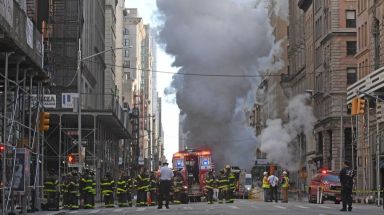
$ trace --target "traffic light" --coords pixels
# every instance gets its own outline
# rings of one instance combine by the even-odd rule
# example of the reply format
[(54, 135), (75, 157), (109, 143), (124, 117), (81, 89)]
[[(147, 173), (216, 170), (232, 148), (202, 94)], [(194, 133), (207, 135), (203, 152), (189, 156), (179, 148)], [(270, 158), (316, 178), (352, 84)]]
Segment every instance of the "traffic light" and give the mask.
[(0, 152), (3, 152), (5, 150), (5, 146), (2, 144), (0, 144)]
[(71, 163), (72, 164), (76, 162), (75, 157), (73, 154), (68, 154), (67, 159), (68, 163)]
[(39, 131), (41, 132), (50, 130), (49, 129), (50, 120), (49, 117), (50, 119), (50, 114), (47, 112), (40, 112), (40, 118)]
[(353, 116), (358, 115), (358, 99), (360, 98), (353, 98), (352, 100), (351, 115)]
[(357, 113), (359, 115), (361, 115), (365, 113), (366, 100), (362, 98), (358, 98)]

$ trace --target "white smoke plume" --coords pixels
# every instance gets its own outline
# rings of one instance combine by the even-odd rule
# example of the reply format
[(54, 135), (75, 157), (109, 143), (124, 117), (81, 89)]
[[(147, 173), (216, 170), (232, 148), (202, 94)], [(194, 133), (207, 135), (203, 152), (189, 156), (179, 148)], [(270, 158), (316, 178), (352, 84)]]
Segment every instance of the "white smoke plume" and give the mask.
[[(255, 89), (260, 82), (260, 78), (254, 77), (219, 77), (214, 75), (226, 76), (231, 75), (249, 76), (263, 73), (268, 69), (273, 68), (271, 64), (272, 58), (280, 49), (280, 44), (276, 44), (268, 13), (268, 8), (264, 1), (260, 2), (256, 0), (157, 0), (157, 5), (161, 14), (160, 19), (164, 22), (160, 29), (159, 38), (167, 53), (175, 57), (174, 66), (180, 68), (178, 72), (187, 74), (175, 76), (172, 85), (176, 91), (176, 101), (184, 118), (182, 122), (182, 129), (187, 135), (187, 145), (191, 148), (208, 147), (212, 149), (214, 154), (214, 160), (219, 168), (227, 163), (245, 168), (251, 166), (257, 143), (253, 130), (248, 127), (248, 123), (244, 113), (246, 106), (251, 103), (248, 98), (255, 93)], [(203, 74), (202, 76), (188, 74)]]
[(284, 124), (281, 119), (267, 120), (267, 127), (262, 132), (260, 136), (261, 147), (261, 151), (267, 153), (267, 159), (272, 162), (278, 164), (284, 168), (290, 170), (297, 170), (298, 166), (298, 158), (299, 154), (297, 149), (299, 144), (296, 138), (302, 133), (309, 137), (312, 133), (316, 119), (314, 118), (312, 107), (307, 105), (308, 97), (304, 95), (299, 95), (290, 100), (285, 112), (289, 117), (289, 121)]

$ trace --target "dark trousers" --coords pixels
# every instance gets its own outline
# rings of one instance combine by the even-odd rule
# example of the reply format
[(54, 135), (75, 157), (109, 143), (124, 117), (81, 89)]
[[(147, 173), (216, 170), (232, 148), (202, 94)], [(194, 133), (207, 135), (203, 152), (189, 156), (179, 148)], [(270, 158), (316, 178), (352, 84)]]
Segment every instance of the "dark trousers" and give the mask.
[(234, 191), (233, 189), (229, 189), (226, 194), (226, 203), (233, 203), (234, 201)]
[(147, 191), (143, 190), (138, 190), (137, 193), (137, 206), (145, 206), (147, 201)]
[(95, 205), (94, 196), (91, 192), (85, 192), (83, 196), (84, 200), (84, 208), (87, 209), (94, 208)]
[(105, 193), (104, 198), (105, 207), (114, 207), (114, 200), (113, 193), (108, 193), (110, 194), (106, 194)]
[(219, 203), (223, 203), (223, 199), (225, 198), (227, 194), (226, 195), (227, 191), (226, 189), (219, 189), (218, 197), (218, 201)]
[(157, 190), (151, 190), (150, 192), (151, 202), (152, 200), (151, 204), (152, 206), (157, 204), (157, 198), (158, 194), (157, 196)]
[(120, 207), (124, 207), (128, 206), (127, 199), (127, 193), (119, 193), (118, 195), (117, 193), (118, 205)]
[(264, 188), (264, 202), (270, 202), (271, 201), (270, 194), (270, 188)]
[(47, 209), (50, 210), (59, 210), (59, 196), (57, 192), (48, 192), (47, 197)]
[(129, 208), (130, 207), (132, 207), (132, 194), (130, 190), (127, 194), (127, 199)]
[(213, 202), (213, 189), (207, 189), (207, 202), (210, 204), (214, 203)]
[(270, 194), (270, 201), (273, 201), (278, 202), (278, 186), (272, 187), (271, 185)]
[(63, 195), (63, 200), (62, 205), (64, 208), (68, 208), (69, 206), (69, 200), (70, 196), (69, 198), (70, 194), (68, 192), (64, 192)]
[(78, 209), (79, 207), (79, 198), (78, 194), (74, 193), (70, 193), (69, 198), (69, 207), (72, 209)]
[(160, 187), (158, 199), (158, 206), (161, 208), (163, 205), (163, 200), (165, 200), (166, 201), (165, 206), (168, 207), (169, 205), (170, 193), (170, 189), (171, 181), (165, 180), (161, 181), (160, 182)]
[(352, 190), (351, 188), (347, 188), (343, 187), (341, 191), (342, 199), (343, 210), (344, 209), (346, 209), (348, 204), (349, 209), (350, 208), (352, 208)]

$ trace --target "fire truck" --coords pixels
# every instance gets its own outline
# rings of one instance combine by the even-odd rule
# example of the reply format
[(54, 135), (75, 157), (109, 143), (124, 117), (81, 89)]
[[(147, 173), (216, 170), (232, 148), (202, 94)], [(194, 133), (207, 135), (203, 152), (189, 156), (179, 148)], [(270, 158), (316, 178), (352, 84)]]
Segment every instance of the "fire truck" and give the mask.
[(197, 202), (201, 201), (201, 197), (204, 196), (205, 181), (205, 177), (208, 172), (213, 168), (212, 158), (212, 154), (211, 150), (207, 149), (185, 149), (187, 150), (177, 152), (173, 156), (172, 165), (173, 163), (173, 169), (180, 171), (183, 176), (184, 182), (184, 186), (186, 195), (189, 201), (193, 202)]

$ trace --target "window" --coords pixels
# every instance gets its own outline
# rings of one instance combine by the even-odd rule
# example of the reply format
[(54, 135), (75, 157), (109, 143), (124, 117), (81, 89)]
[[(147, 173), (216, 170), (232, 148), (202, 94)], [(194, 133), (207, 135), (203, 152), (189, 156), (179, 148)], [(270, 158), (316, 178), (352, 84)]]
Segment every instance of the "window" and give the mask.
[(129, 46), (129, 39), (125, 39), (124, 42), (124, 46)]
[(347, 56), (352, 56), (356, 54), (356, 41), (348, 41), (346, 42), (347, 48)]
[(347, 68), (347, 86), (348, 86), (356, 82), (357, 81), (357, 77), (356, 68)]
[(356, 11), (354, 10), (347, 10), (346, 13), (346, 27), (349, 28), (355, 28), (356, 26)]
[(126, 27), (124, 30), (124, 35), (129, 35), (129, 31)]
[(127, 57), (129, 57), (129, 51), (127, 50), (124, 51), (124, 56)]

